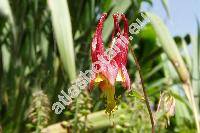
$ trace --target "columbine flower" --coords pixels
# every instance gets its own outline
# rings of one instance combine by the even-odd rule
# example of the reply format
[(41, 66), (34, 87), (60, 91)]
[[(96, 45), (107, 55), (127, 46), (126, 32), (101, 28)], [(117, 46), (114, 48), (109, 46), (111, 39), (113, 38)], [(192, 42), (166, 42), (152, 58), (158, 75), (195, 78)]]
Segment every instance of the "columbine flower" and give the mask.
[(115, 14), (113, 15), (114, 21), (114, 25), (115, 29), (113, 33), (112, 42), (112, 44), (110, 48), (105, 51), (103, 42), (102, 38), (102, 34), (103, 24), (108, 14), (104, 13), (101, 17), (97, 26), (96, 31), (93, 38), (91, 46), (92, 66), (92, 70), (94, 73), (91, 80), (90, 85), (90, 89), (92, 89), (95, 83), (96, 84), (97, 84), (107, 99), (107, 103), (106, 112), (110, 114), (114, 110), (116, 106), (115, 95), (115, 82), (121, 82), (124, 87), (125, 88), (129, 90), (130, 90), (130, 80), (126, 68), (128, 49), (128, 23), (126, 18), (125, 15), (121, 14), (121, 18), (124, 23), (124, 32), (121, 32), (121, 30), (119, 24), (119, 14)]

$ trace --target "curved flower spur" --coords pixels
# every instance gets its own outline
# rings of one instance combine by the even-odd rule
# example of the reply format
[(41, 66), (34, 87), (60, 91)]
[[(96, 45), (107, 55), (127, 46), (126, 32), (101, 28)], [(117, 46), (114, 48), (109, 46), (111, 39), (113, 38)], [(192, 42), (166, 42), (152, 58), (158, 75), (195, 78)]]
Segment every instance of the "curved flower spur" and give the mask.
[(92, 90), (94, 86), (94, 84), (99, 86), (104, 95), (107, 99), (106, 113), (110, 114), (114, 111), (116, 106), (115, 95), (115, 83), (117, 82), (121, 82), (124, 88), (130, 90), (130, 79), (126, 68), (128, 49), (128, 22), (124, 14), (121, 14), (121, 19), (124, 23), (124, 31), (122, 34), (119, 24), (119, 14), (115, 14), (113, 15), (114, 23), (114, 29), (115, 27), (112, 37), (112, 44), (109, 48), (105, 50), (102, 38), (102, 31), (104, 22), (107, 16), (106, 12), (105, 14), (102, 14), (97, 26), (91, 45), (92, 68), (93, 74), (90, 83), (90, 90)]

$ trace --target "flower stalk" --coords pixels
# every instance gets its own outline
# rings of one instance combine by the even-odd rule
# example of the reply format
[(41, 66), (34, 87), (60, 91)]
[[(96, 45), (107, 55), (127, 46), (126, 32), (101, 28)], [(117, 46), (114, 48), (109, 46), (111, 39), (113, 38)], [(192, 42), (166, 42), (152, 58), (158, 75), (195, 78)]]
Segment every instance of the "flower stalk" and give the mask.
[(145, 101), (149, 114), (151, 122), (152, 128), (152, 133), (155, 133), (155, 124), (152, 111), (151, 112), (150, 104), (149, 103), (147, 94), (145, 88), (144, 84), (144, 80), (141, 72), (141, 68), (137, 58), (134, 52), (134, 50), (135, 49), (131, 48), (131, 52), (134, 58), (134, 59), (136, 66), (137, 69), (139, 73), (139, 75), (141, 82), (142, 88), (144, 95)]

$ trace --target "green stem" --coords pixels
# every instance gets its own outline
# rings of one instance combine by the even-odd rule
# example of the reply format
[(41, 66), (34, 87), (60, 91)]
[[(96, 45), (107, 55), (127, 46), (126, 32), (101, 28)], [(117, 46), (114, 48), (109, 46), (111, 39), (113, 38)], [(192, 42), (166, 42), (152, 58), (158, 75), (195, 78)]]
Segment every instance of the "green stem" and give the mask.
[(131, 48), (131, 52), (134, 58), (135, 63), (138, 70), (141, 82), (142, 88), (144, 95), (145, 101), (149, 114), (151, 122), (152, 128), (152, 133), (155, 133), (155, 125), (152, 112), (151, 111), (150, 104), (149, 103), (147, 94), (145, 88), (144, 84), (144, 80), (141, 72), (140, 65), (134, 52), (133, 48)]

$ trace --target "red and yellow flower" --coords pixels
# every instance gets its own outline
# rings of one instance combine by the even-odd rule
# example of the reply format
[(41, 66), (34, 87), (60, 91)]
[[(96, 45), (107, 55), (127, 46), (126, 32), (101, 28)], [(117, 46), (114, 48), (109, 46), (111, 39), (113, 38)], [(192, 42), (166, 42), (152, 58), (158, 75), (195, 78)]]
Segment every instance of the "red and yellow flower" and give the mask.
[[(113, 15), (114, 23), (114, 30), (112, 40), (112, 44), (110, 48), (115, 54), (111, 59), (110, 56), (105, 50), (102, 38), (102, 32), (104, 21), (106, 20), (107, 14), (105, 13), (103, 14), (102, 14), (97, 26), (91, 45), (92, 68), (92, 71), (94, 71), (94, 74), (90, 82), (90, 89), (93, 89), (94, 84), (97, 84), (107, 98), (107, 103), (106, 112), (110, 114), (114, 110), (116, 106), (115, 95), (115, 83), (117, 82), (121, 82), (124, 88), (130, 90), (130, 79), (126, 68), (128, 51), (128, 22), (124, 14), (118, 15), (120, 14), (115, 14)], [(121, 15), (121, 19), (124, 23), (124, 28), (123, 33), (121, 30), (119, 24), (119, 18)]]

